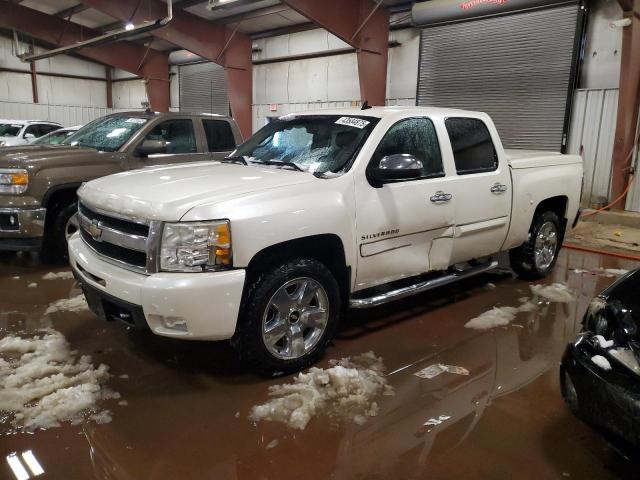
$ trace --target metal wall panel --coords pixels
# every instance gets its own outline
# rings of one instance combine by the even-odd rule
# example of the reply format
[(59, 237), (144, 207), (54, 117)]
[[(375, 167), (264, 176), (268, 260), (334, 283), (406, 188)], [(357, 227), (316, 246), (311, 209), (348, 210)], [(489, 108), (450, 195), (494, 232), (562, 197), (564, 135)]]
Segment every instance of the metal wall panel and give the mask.
[(227, 86), (224, 69), (222, 66), (210, 62), (190, 65), (180, 65), (179, 70), (180, 111), (189, 112), (199, 112), (214, 113), (224, 115), (229, 115), (229, 101), (227, 91)]
[[(626, 210), (640, 212), (640, 173), (639, 169), (640, 165), (640, 145), (636, 145), (634, 153), (632, 157), (631, 165), (635, 165), (635, 174), (631, 188), (626, 201)], [(640, 137), (640, 117), (639, 115), (636, 133), (636, 138)]]
[(618, 96), (618, 89), (580, 89), (575, 91), (568, 145), (568, 153), (578, 154), (582, 151), (584, 163), (584, 187), (581, 202), (583, 207), (602, 205), (608, 203), (610, 194), (611, 169), (616, 120)]
[(132, 109), (111, 109), (99, 107), (76, 106), (70, 105), (53, 105), (0, 101), (0, 118), (27, 120), (46, 120), (58, 122), (64, 126), (70, 126), (74, 125), (85, 124), (97, 118), (114, 112), (130, 110)]
[(507, 148), (528, 148), (559, 151), (562, 145), (566, 103), (570, 80), (575, 36), (578, 19), (578, 4), (561, 6), (426, 28), (422, 29), (421, 38), (417, 102), (421, 105), (454, 107), (484, 111), (491, 115)]

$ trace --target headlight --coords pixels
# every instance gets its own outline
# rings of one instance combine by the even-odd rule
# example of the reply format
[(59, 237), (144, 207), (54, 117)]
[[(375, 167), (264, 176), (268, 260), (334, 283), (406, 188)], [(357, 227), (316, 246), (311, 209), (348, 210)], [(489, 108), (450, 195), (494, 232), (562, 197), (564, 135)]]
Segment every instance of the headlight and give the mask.
[(0, 193), (13, 194), (22, 194), (27, 190), (28, 184), (28, 174), (26, 170), (22, 169), (0, 169)]
[(198, 222), (168, 223), (164, 225), (161, 243), (161, 261), (160, 269), (164, 271), (185, 272), (200, 272), (208, 270), (218, 270), (232, 265), (231, 235), (229, 221), (214, 221), (212, 222)]

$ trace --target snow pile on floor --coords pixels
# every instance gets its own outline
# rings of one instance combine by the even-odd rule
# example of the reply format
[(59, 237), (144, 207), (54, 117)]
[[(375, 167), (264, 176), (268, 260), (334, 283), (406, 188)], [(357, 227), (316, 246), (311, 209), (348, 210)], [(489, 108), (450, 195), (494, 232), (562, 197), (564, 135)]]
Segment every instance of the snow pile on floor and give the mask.
[(573, 295), (567, 285), (560, 283), (554, 283), (550, 285), (530, 285), (531, 290), (534, 295), (543, 297), (553, 302), (566, 303), (575, 300)]
[(295, 429), (303, 430), (313, 416), (324, 413), (342, 420), (363, 424), (367, 417), (377, 416), (378, 406), (374, 399), (381, 395), (393, 395), (393, 389), (388, 385), (384, 374), (385, 368), (381, 357), (377, 357), (372, 351), (361, 355), (330, 361), (331, 368), (323, 369), (314, 367), (294, 378), (292, 383), (272, 386), (269, 389), (269, 396), (273, 398), (265, 404), (254, 406), (250, 412), (249, 419), (256, 422), (263, 420), (282, 422)]
[(80, 294), (76, 296), (69, 299), (61, 299), (51, 303), (45, 312), (45, 315), (49, 314), (63, 311), (78, 312), (89, 309), (83, 294)]
[(591, 361), (596, 365), (602, 369), (605, 370), (611, 370), (612, 368), (609, 361), (604, 356), (598, 355), (594, 355), (596, 356), (591, 357)]
[(450, 419), (451, 417), (452, 416), (445, 415), (441, 415), (437, 418), (431, 418), (422, 425), (427, 426), (436, 426), (441, 424), (445, 421)]
[(488, 329), (496, 327), (508, 325), (515, 317), (518, 312), (518, 308), (516, 307), (502, 306), (504, 307), (495, 307), (468, 321), (465, 325), (466, 328), (477, 329), (477, 330)]
[(605, 268), (604, 271), (608, 274), (616, 276), (621, 276), (626, 274), (630, 271), (629, 270), (621, 269), (609, 268)]
[(41, 335), (29, 338), (11, 335), (0, 339), (0, 411), (8, 412), (13, 415), (12, 424), (17, 427), (29, 431), (39, 428), (59, 426), (61, 422), (68, 421), (75, 423), (81, 422), (86, 414), (91, 414), (90, 418), (99, 423), (103, 423), (111, 419), (108, 411), (97, 412), (96, 405), (100, 399), (119, 398), (119, 394), (106, 389), (101, 386), (109, 377), (107, 365), (102, 364), (95, 369), (89, 356), (76, 357), (76, 352), (72, 351), (64, 336), (55, 330), (48, 330)]
[[(519, 298), (520, 305), (516, 307), (507, 306), (495, 307), (468, 321), (465, 325), (466, 328), (482, 330), (509, 325), (515, 318), (518, 313), (527, 313), (532, 312), (538, 308), (538, 304), (526, 297)], [(566, 285), (558, 283), (550, 285), (530, 285), (533, 294), (553, 302), (569, 302), (574, 300), (574, 296)]]
[(74, 274), (70, 271), (65, 271), (57, 273), (50, 272), (46, 274), (41, 278), (44, 280), (69, 280), (74, 279)]

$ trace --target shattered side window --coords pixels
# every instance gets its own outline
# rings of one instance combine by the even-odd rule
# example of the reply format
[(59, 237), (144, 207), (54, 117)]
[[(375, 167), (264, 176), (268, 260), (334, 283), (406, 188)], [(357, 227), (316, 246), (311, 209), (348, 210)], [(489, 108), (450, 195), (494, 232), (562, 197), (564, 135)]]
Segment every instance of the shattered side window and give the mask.
[(411, 155), (423, 163), (422, 178), (430, 178), (444, 175), (444, 171), (440, 148), (434, 125), (429, 118), (418, 117), (403, 120), (393, 125), (388, 131), (378, 146), (372, 158), (374, 163), (379, 162), (383, 157), (398, 154), (406, 154)]

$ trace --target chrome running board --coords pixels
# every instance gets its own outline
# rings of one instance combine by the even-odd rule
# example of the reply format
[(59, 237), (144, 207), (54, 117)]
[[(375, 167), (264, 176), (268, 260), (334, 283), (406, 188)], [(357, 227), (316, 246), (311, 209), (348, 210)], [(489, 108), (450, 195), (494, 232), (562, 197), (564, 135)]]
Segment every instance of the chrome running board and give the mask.
[(366, 298), (351, 298), (349, 302), (350, 307), (356, 309), (360, 309), (373, 307), (404, 298), (464, 279), (492, 270), (498, 267), (498, 261), (491, 261), (482, 265), (471, 267), (461, 272), (450, 273), (436, 278), (419, 282), (415, 284), (382, 293)]

